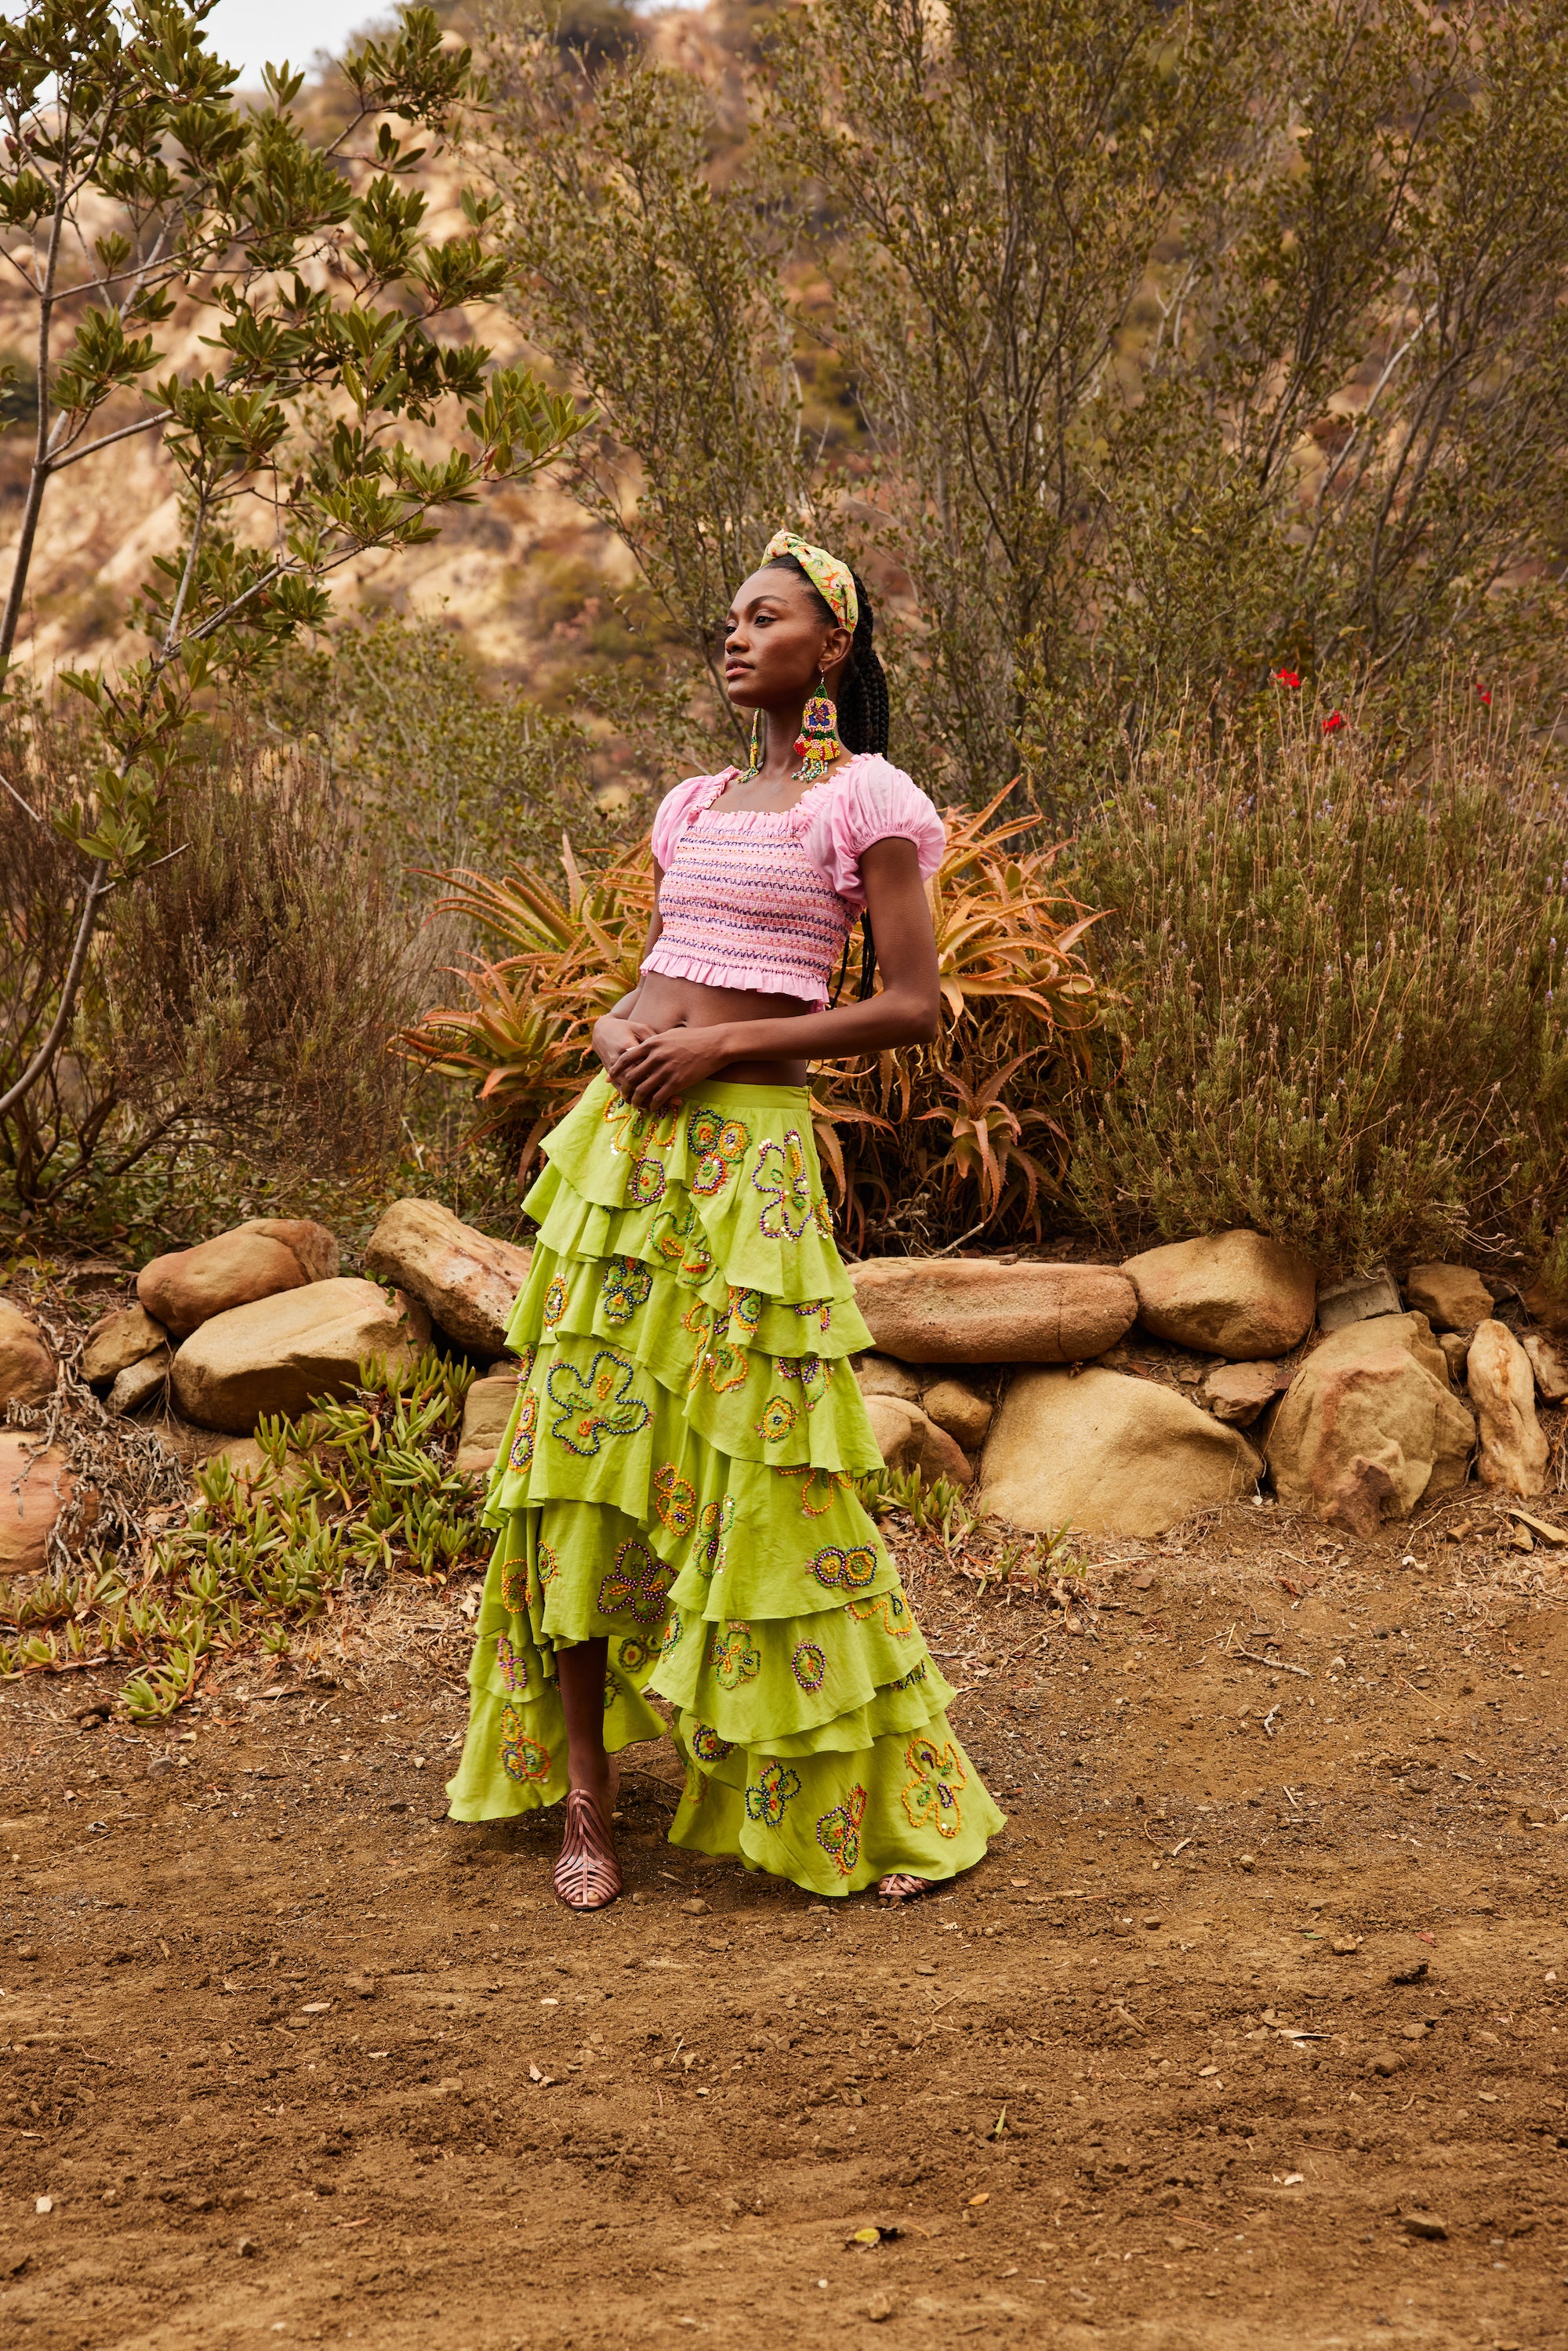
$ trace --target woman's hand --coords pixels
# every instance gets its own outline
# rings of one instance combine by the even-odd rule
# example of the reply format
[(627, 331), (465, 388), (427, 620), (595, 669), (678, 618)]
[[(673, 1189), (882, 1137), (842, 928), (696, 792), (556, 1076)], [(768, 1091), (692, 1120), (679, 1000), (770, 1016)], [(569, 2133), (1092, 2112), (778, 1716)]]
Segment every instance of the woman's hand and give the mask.
[(591, 1040), (594, 1050), (611, 1078), (619, 1084), (619, 1070), (627, 1058), (643, 1041), (658, 1033), (652, 1026), (612, 1013), (602, 1016), (594, 1025)]
[(734, 1032), (728, 1026), (696, 1028), (682, 1026), (660, 1031), (640, 1029), (638, 1040), (610, 1067), (612, 1079), (623, 1098), (646, 1110), (664, 1110), (737, 1058)]

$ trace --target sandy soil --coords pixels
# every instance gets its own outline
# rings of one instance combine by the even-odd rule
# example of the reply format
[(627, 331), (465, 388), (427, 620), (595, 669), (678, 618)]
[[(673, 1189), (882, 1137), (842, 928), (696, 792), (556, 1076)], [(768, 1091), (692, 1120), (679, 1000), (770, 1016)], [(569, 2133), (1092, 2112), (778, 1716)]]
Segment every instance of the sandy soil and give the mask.
[(466, 1592), (397, 1600), (281, 1682), (234, 1672), (167, 1730), (142, 1737), (76, 1719), (96, 1694), (88, 1677), (0, 1688), (0, 1853), (8, 1874), (0, 1948), (0, 2338), (37, 2349), (301, 2340), (478, 2351), (706, 2338), (724, 2347), (977, 2343), (1536, 2346), (1568, 2341), (1568, 2024), (1561, 1698), (1567, 1552), (1521, 1556), (1472, 1497), (1350, 1552), (1271, 1509), (1240, 1509), (1182, 1538), (1084, 1552), (1101, 1608), (1078, 1616), (989, 1589), (911, 1535), (900, 1543), (916, 1604), (961, 1695), (955, 1718), (1012, 1815), (988, 1862), (943, 1898), (890, 1916), (864, 1898), (831, 1909), (785, 1886), (672, 1855), (662, 1840), (675, 1779), (667, 1749), (633, 1750), (621, 1804), (631, 1896), (598, 1920), (574, 1920), (549, 1898), (553, 1823), (461, 1830), (441, 1820), (440, 1784), (460, 1733)]

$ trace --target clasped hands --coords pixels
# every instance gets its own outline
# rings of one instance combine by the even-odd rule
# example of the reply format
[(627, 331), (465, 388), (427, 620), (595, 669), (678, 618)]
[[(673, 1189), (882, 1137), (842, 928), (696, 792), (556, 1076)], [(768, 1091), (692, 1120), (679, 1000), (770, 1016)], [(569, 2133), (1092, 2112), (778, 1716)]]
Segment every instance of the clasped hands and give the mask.
[(622, 1098), (644, 1110), (658, 1111), (669, 1107), (735, 1058), (733, 1040), (725, 1027), (656, 1029), (647, 1024), (607, 1014), (596, 1023), (592, 1036), (595, 1050)]

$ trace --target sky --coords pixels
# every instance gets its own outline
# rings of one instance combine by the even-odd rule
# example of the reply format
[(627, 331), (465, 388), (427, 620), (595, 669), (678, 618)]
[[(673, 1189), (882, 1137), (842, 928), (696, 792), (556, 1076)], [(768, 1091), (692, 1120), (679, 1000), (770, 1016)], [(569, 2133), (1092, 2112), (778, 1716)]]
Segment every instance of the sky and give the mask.
[(296, 68), (308, 65), (318, 50), (340, 51), (349, 36), (392, 14), (390, 7), (377, 5), (377, 0), (221, 0), (205, 22), (209, 47), (241, 69), (241, 87), (258, 87), (262, 65), (286, 59)]

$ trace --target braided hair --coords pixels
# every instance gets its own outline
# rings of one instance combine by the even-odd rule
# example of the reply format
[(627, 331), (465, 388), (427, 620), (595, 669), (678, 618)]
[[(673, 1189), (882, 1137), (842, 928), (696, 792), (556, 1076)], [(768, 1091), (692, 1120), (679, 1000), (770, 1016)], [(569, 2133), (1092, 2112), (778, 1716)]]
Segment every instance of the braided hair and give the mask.
[[(873, 753), (885, 757), (889, 742), (890, 704), (885, 674), (873, 645), (874, 616), (866, 586), (858, 574), (852, 574), (857, 597), (858, 617), (845, 669), (840, 684), (837, 716), (839, 739), (852, 755)], [(763, 567), (789, 569), (804, 582), (823, 622), (831, 624), (838, 617), (795, 556), (781, 553)], [(873, 994), (875, 971), (875, 945), (869, 913), (862, 916), (862, 935), (859, 997), (863, 1000)], [(838, 988), (841, 988), (844, 972), (841, 967)]]

